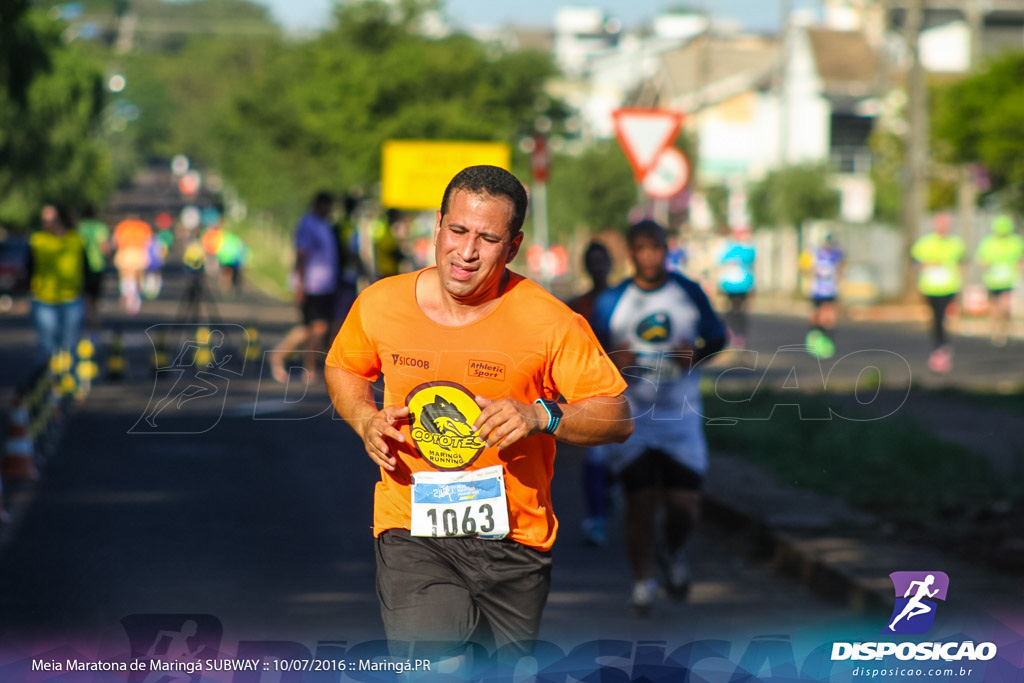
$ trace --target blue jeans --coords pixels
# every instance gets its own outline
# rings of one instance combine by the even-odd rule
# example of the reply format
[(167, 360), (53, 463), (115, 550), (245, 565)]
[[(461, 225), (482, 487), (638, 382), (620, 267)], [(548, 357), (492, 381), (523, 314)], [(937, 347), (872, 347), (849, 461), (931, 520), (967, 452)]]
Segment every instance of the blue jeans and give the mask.
[(38, 337), (37, 362), (48, 363), (53, 354), (61, 350), (68, 350), (74, 359), (82, 327), (84, 315), (84, 303), (80, 298), (70, 302), (58, 304), (49, 304), (33, 299), (32, 304), (32, 314)]

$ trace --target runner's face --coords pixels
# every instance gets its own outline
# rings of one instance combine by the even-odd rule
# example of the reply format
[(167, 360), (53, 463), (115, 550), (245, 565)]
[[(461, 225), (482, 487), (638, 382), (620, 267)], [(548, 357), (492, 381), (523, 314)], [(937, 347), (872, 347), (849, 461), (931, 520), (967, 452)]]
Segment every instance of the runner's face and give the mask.
[(486, 301), (498, 295), (505, 266), (516, 256), (523, 237), (521, 232), (512, 237), (510, 233), (510, 225), (513, 214), (513, 205), (510, 199), (457, 189), (450, 198), (448, 212), (442, 217), (438, 211), (434, 240), (436, 261), (441, 282), (445, 291), (456, 300), (469, 303)]
[(653, 289), (662, 284), (667, 276), (667, 272), (665, 268), (665, 261), (667, 254), (667, 248), (665, 244), (645, 236), (639, 236), (634, 239), (629, 248), (635, 271), (635, 279), (640, 287)]
[(41, 216), (41, 220), (43, 228), (51, 232), (57, 233), (61, 231), (62, 226), (57, 209), (53, 206), (47, 205), (42, 209)]

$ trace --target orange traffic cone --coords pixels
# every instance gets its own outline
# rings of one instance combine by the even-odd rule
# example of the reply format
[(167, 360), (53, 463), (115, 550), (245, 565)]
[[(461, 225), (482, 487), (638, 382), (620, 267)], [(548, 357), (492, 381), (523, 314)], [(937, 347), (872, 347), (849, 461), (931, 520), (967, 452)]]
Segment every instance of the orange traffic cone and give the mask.
[(24, 405), (22, 394), (17, 394), (14, 399), (8, 425), (8, 433), (4, 448), (3, 460), (0, 464), (0, 476), (9, 479), (38, 479), (38, 472), (35, 462), (35, 449), (33, 440), (30, 434), (28, 411)]

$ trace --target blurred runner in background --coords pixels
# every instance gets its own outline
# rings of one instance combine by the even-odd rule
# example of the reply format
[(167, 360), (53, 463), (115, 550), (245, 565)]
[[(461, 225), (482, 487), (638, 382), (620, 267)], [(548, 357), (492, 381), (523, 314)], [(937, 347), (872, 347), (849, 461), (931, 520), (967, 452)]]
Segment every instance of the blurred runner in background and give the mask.
[(293, 285), (295, 289), (295, 300), (299, 307), (302, 323), (291, 329), (268, 357), (273, 378), (282, 383), (288, 382), (288, 373), (283, 364), (290, 351), (304, 350), (304, 366), (308, 381), (315, 381), (320, 374), (328, 342), (327, 333), (334, 315), (338, 276), (338, 248), (334, 230), (330, 221), (334, 200), (330, 193), (320, 192), (313, 198), (312, 207), (296, 224), (294, 238), (296, 255)]
[(918, 269), (918, 288), (932, 311), (931, 341), (933, 349), (928, 362), (929, 368), (935, 372), (946, 373), (952, 369), (953, 349), (947, 338), (945, 322), (948, 311), (962, 287), (962, 274), (966, 248), (963, 241), (959, 236), (952, 233), (953, 217), (949, 211), (939, 211), (934, 218), (934, 230), (918, 239), (912, 246), (911, 255)]
[(1000, 347), (1006, 345), (1011, 313), (1011, 303), (1013, 290), (1020, 277), (1022, 260), (1024, 260), (1024, 241), (1019, 234), (1015, 234), (1013, 218), (1008, 215), (999, 215), (994, 218), (991, 225), (991, 232), (980, 243), (975, 255), (976, 261), (984, 268), (983, 281), (989, 293), (990, 318), (991, 326), (990, 332), (992, 344)]
[(108, 226), (97, 218), (94, 205), (85, 205), (81, 211), (81, 218), (76, 229), (84, 242), (88, 267), (84, 276), (84, 297), (86, 326), (90, 334), (94, 335), (98, 333), (100, 328), (99, 303), (102, 293), (103, 280), (111, 250), (111, 235)]
[[(607, 523), (610, 481), (607, 460), (607, 447), (603, 445), (586, 448), (583, 479), (586, 514), (582, 524), (585, 542), (591, 545), (602, 546), (607, 542)], [(592, 284), (588, 292), (568, 302), (570, 308), (585, 318), (589, 324), (593, 325), (594, 306), (598, 296), (608, 288), (608, 281), (613, 265), (611, 256), (606, 246), (601, 242), (593, 240), (588, 245), (584, 253), (584, 266)]]
[(638, 616), (650, 615), (659, 590), (654, 568), (660, 564), (667, 592), (678, 601), (687, 598), (691, 579), (685, 546), (698, 521), (703, 483), (708, 467), (708, 451), (704, 431), (698, 365), (701, 360), (725, 348), (727, 331), (698, 283), (665, 269), (667, 242), (664, 228), (654, 221), (644, 220), (630, 227), (626, 239), (636, 275), (599, 296), (595, 306), (593, 329), (628, 382), (626, 394), (634, 420), (634, 434), (623, 444), (609, 446), (610, 463), (625, 496), (624, 538), (633, 580), (631, 607)]
[(749, 300), (753, 293), (755, 283), (754, 268), (756, 250), (751, 239), (751, 231), (748, 226), (742, 225), (731, 228), (731, 236), (724, 246), (718, 262), (718, 282), (720, 289), (727, 295), (729, 307), (724, 317), (731, 336), (730, 345), (738, 349), (745, 349), (748, 332), (748, 316)]
[(136, 216), (130, 216), (116, 225), (114, 229), (113, 240), (115, 251), (114, 264), (119, 276), (119, 286), (122, 306), (127, 313), (134, 315), (141, 311), (141, 285), (142, 275), (150, 263), (150, 242), (154, 238), (150, 225)]
[(85, 244), (75, 229), (71, 215), (64, 206), (45, 205), (41, 212), (41, 228), (31, 235), (28, 267), (32, 300), (32, 315), (38, 338), (37, 363), (49, 363), (57, 352), (67, 352), (73, 361), (80, 335), (84, 314), (83, 293), (87, 260)]
[(236, 297), (240, 295), (242, 290), (242, 273), (249, 251), (244, 241), (232, 230), (222, 229), (220, 244), (216, 255), (219, 267), (220, 287), (222, 291), (231, 293)]
[(838, 317), (837, 304), (844, 261), (844, 253), (833, 235), (828, 233), (821, 244), (808, 253), (802, 264), (809, 280), (809, 291), (812, 307), (805, 344), (808, 352), (821, 358), (831, 358), (835, 353), (835, 329)]

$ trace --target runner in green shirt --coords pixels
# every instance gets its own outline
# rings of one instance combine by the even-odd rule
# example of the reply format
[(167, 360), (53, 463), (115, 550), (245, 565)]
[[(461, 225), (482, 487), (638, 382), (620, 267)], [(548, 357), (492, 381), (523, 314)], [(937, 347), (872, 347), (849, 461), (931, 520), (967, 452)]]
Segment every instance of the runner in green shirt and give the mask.
[(1010, 215), (998, 215), (992, 221), (990, 234), (981, 241), (975, 255), (975, 260), (984, 268), (983, 281), (989, 293), (991, 324), (991, 338), (994, 346), (1006, 346), (1010, 317), (1010, 309), (1013, 289), (1019, 279), (1024, 251), (1024, 239), (1014, 231), (1014, 222)]
[(945, 330), (945, 320), (947, 311), (962, 287), (962, 270), (966, 249), (963, 241), (958, 235), (952, 234), (952, 215), (947, 211), (940, 211), (934, 217), (934, 231), (919, 238), (912, 246), (911, 255), (919, 269), (918, 288), (931, 308), (933, 322), (931, 331), (933, 350), (929, 358), (929, 368), (936, 372), (950, 372), (952, 365), (952, 347), (948, 342)]
[(94, 206), (86, 205), (81, 209), (81, 218), (77, 227), (77, 232), (84, 243), (87, 267), (84, 273), (84, 286), (83, 291), (85, 306), (86, 325), (90, 333), (96, 334), (99, 330), (99, 320), (98, 303), (102, 293), (102, 282), (110, 251), (110, 231), (106, 224), (96, 218)]

